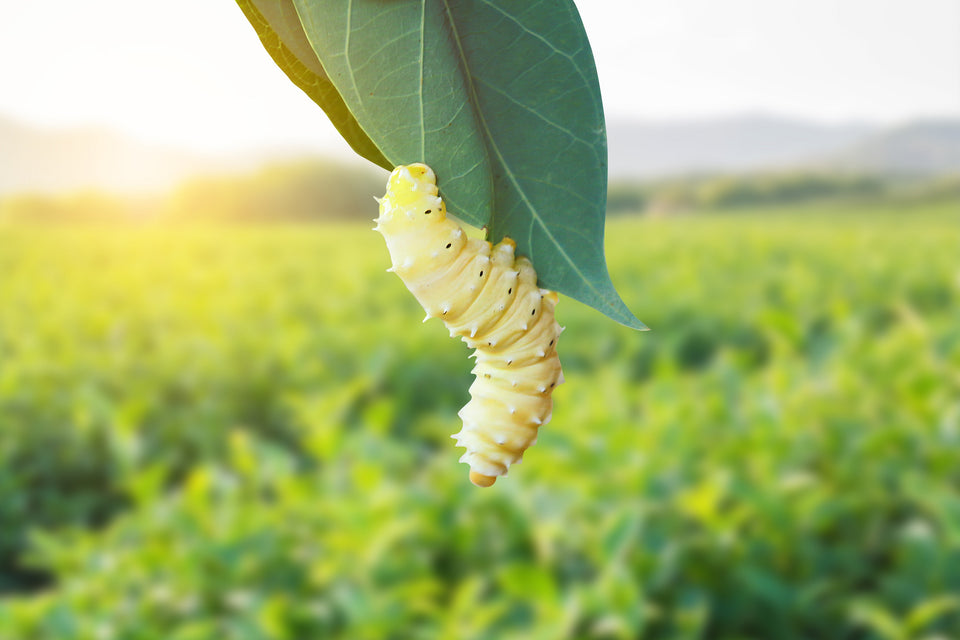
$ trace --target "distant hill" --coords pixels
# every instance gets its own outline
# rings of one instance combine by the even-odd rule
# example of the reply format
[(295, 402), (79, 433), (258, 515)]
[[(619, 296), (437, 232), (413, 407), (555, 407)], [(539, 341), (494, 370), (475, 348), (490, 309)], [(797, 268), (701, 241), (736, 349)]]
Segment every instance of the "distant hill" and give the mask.
[(613, 119), (608, 126), (610, 174), (612, 178), (657, 178), (689, 174), (734, 173), (775, 169), (842, 169), (857, 173), (932, 175), (960, 171), (960, 119), (944, 119), (918, 122), (890, 129), (885, 129), (859, 124), (831, 126), (796, 120), (759, 116), (746, 116), (726, 119), (664, 123), (641, 123)]
[(918, 122), (868, 137), (837, 153), (821, 159), (822, 163), (841, 168), (865, 172), (923, 175), (933, 175), (960, 171), (960, 120), (931, 120)]
[(612, 119), (608, 124), (609, 166), (612, 178), (653, 178), (695, 173), (740, 172), (761, 169), (782, 168), (814, 158), (836, 153), (876, 133), (870, 126), (857, 124), (837, 126), (821, 125), (804, 121), (764, 116), (743, 116), (732, 118), (667, 122), (641, 122)]
[[(829, 126), (798, 120), (761, 116), (742, 117), (701, 121), (645, 122), (612, 119), (608, 124), (610, 176), (614, 180), (647, 179), (698, 174), (737, 173), (783, 169), (843, 169), (852, 172), (902, 173), (931, 175), (960, 170), (960, 119), (922, 122), (888, 130), (860, 124)], [(117, 192), (165, 191), (197, 175), (245, 172), (270, 162), (290, 158), (290, 154), (253, 152), (228, 156), (205, 155), (141, 143), (108, 130), (94, 129), (47, 131), (0, 117), (0, 194), (29, 191), (59, 193), (91, 188)]]
[(189, 177), (202, 173), (249, 167), (250, 159), (235, 159), (203, 155), (141, 143), (111, 131), (102, 129), (44, 130), (0, 117), (0, 193), (32, 191), (45, 192), (62, 192), (91, 188), (125, 192), (165, 190)]

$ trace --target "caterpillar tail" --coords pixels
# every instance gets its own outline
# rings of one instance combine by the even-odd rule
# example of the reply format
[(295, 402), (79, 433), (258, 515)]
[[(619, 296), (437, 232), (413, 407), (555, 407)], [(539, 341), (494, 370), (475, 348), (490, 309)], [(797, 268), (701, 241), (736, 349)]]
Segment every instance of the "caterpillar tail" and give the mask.
[(474, 351), (476, 361), (470, 401), (458, 412), (464, 426), (453, 438), (467, 450), (459, 460), (470, 466), (470, 482), (481, 487), (490, 486), (523, 458), (524, 451), (535, 443), (539, 429), (552, 417), (552, 392), (564, 380), (556, 348), (561, 328), (553, 316), (558, 294), (538, 287), (536, 273), (528, 258), (515, 256), (516, 244), (508, 237), (496, 245), (480, 239), (468, 238), (461, 227), (447, 215), (445, 204), (439, 196), (434, 172), (423, 163), (396, 167), (389, 178), (375, 229), (384, 236), (395, 272), (424, 308), (428, 318), (440, 317), (452, 336), (460, 336)]

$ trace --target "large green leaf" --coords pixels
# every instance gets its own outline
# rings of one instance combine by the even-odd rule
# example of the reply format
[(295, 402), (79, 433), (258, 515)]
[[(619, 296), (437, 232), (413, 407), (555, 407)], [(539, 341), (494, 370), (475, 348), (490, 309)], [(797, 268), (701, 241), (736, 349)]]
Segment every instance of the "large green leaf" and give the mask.
[(442, 2), (355, 0), (294, 0), (307, 36), (334, 84), (363, 128), (394, 165), (427, 162), (441, 178), (441, 189), (449, 209), (464, 221), (479, 227), (487, 226), (495, 209), (493, 171), (478, 124), (471, 81), (459, 66), (460, 57), (457, 40), (452, 38)]
[(323, 109), (342, 136), (359, 155), (388, 170), (393, 168), (375, 144), (362, 129), (327, 76), (319, 60), (307, 40), (295, 9), (292, 0), (237, 0), (238, 5), (254, 28), (267, 52), (294, 84), (302, 90)]
[(595, 67), (586, 35), (572, 0), (293, 0), (304, 33), (331, 81), (360, 126), (392, 165), (426, 161), (439, 175), (441, 192), (453, 213), (466, 222), (487, 229), (492, 242), (508, 236), (517, 241), (519, 252), (533, 259), (542, 286), (567, 294), (636, 329), (646, 328), (624, 305), (611, 283), (605, 263), (603, 245), (607, 171), (605, 126)]

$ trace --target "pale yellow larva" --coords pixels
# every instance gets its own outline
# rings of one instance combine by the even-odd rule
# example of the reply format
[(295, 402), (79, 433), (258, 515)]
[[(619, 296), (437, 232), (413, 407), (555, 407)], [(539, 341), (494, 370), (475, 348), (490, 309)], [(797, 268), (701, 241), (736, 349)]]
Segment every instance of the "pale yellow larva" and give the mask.
[(428, 317), (441, 317), (452, 335), (459, 335), (476, 353), (475, 380), (470, 389), (471, 399), (459, 412), (464, 427), (452, 437), (467, 451), (459, 460), (470, 465), (470, 481), (479, 486), (489, 486), (521, 459), (524, 451), (536, 441), (538, 428), (551, 420), (553, 391), (564, 380), (556, 348), (561, 329), (553, 316), (558, 294), (537, 287), (537, 276), (529, 259), (514, 256), (515, 243), (507, 237), (495, 246), (484, 240), (468, 238), (461, 227), (446, 215), (445, 203), (439, 196), (434, 172), (423, 163), (397, 167), (388, 179), (386, 195), (380, 200), (380, 213), (376, 229), (384, 236), (392, 261), (392, 268), (425, 309)]

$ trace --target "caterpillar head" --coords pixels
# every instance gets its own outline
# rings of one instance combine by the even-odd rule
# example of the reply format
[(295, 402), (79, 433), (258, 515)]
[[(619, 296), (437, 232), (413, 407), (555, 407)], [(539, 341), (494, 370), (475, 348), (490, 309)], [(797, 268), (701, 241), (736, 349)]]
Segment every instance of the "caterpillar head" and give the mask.
[(435, 224), (446, 219), (446, 208), (438, 193), (435, 174), (431, 168), (424, 164), (417, 163), (397, 167), (391, 174), (388, 181), (386, 194), (380, 202), (380, 216), (377, 221), (380, 226), (396, 231), (416, 226)]

